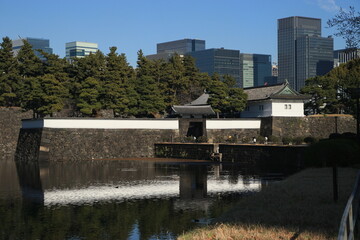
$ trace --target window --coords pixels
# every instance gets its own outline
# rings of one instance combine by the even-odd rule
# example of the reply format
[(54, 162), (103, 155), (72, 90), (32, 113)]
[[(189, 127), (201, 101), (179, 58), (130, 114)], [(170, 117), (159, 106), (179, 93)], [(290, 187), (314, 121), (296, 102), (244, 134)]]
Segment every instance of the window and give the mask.
[(250, 107), (248, 106), (246, 106), (245, 109), (245, 111), (250, 111)]
[(288, 109), (291, 109), (291, 104), (289, 104), (288, 107)]
[(259, 105), (259, 110), (262, 111), (264, 110), (264, 106), (263, 105)]
[(285, 105), (285, 109), (288, 109), (288, 105), (286, 103)]

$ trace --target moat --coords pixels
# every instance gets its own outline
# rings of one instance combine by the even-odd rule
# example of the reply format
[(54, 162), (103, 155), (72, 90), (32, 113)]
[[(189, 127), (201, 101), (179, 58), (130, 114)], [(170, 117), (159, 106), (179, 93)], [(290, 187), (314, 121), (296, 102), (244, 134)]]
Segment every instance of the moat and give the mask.
[(10, 159), (0, 162), (0, 233), (0, 239), (147, 239), (174, 239), (180, 234), (201, 224), (205, 224), (228, 209), (239, 199), (248, 194), (256, 194), (272, 180), (273, 173), (260, 172), (253, 169), (247, 169), (231, 163), (216, 164), (204, 161), (159, 159), (103, 160), (72, 163), (48, 163), (16, 164), (14, 160)]

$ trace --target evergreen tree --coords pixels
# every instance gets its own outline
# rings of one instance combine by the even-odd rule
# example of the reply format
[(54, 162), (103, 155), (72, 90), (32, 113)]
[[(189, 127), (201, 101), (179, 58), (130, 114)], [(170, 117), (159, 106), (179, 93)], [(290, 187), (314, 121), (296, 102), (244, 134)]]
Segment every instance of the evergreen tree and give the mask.
[(96, 116), (98, 112), (101, 108), (100, 98), (101, 86), (100, 82), (95, 78), (91, 77), (88, 77), (82, 82), (81, 87), (78, 98), (77, 99), (77, 106), (82, 114), (89, 116)]
[(233, 115), (238, 112), (242, 111), (245, 107), (247, 102), (247, 96), (242, 89), (235, 87), (236, 81), (230, 76), (224, 76), (222, 81), (217, 73), (215, 73), (212, 78), (211, 83), (209, 87), (209, 91), (210, 95), (209, 102), (213, 108), (216, 113), (218, 118), (220, 113)]
[(32, 77), (37, 77), (42, 75), (43, 73), (42, 63), (40, 59), (36, 56), (33, 50), (31, 45), (25, 40), (23, 40), (23, 45), (19, 51), (16, 58), (18, 62), (18, 65), (19, 73), (23, 78)]
[(21, 97), (20, 99), (21, 103), (21, 107), (25, 110), (33, 110), (33, 116), (34, 118), (41, 117), (38, 110), (42, 105), (42, 99), (44, 95), (41, 85), (40, 79), (35, 77), (28, 77), (24, 79), (19, 92)]
[(0, 46), (0, 106), (4, 106), (8, 107), (15, 106), (19, 106), (19, 93), (18, 95), (19, 87), (19, 81), (18, 66), (16, 60), (13, 55), (12, 50), (12, 43), (9, 37), (4, 37), (2, 42)]
[(42, 91), (40, 96), (41, 100), (41, 106), (35, 111), (41, 116), (51, 115), (55, 112), (62, 110), (64, 106), (65, 98), (68, 97), (68, 93), (66, 88), (62, 82), (57, 79), (54, 75), (50, 74), (47, 74), (39, 78), (40, 83)]
[(312, 99), (305, 105), (313, 113), (321, 114), (322, 113), (353, 113), (355, 108), (355, 104), (353, 99), (351, 99), (348, 89), (352, 88), (359, 87), (360, 83), (360, 59), (355, 59), (332, 70), (327, 74), (323, 76), (318, 76), (306, 80), (306, 86), (300, 90), (302, 93), (311, 95)]
[(155, 68), (154, 67), (154, 63), (146, 58), (140, 49), (138, 53), (138, 67), (136, 70), (136, 78), (134, 82), (135, 90), (138, 95), (137, 106), (137, 116), (144, 117), (152, 117), (156, 116), (160, 113), (164, 112), (166, 105), (161, 91), (160, 90), (160, 81), (159, 76), (156, 76)]
[(128, 93), (132, 85), (129, 84), (130, 79), (134, 77), (133, 69), (129, 65), (124, 54), (119, 55), (116, 53), (117, 47), (111, 47), (109, 53), (106, 58), (106, 68), (103, 81), (103, 85), (101, 98), (102, 104), (105, 109), (113, 109), (115, 114), (125, 116), (129, 115), (129, 105), (131, 100), (128, 97)]
[(216, 73), (214, 73), (211, 80), (211, 84), (209, 87), (209, 95), (210, 93), (209, 104), (212, 106), (213, 110), (216, 112), (218, 119), (221, 112), (225, 112), (229, 105), (230, 104), (229, 99), (228, 92), (228, 88), (225, 83), (224, 83), (220, 80), (220, 76)]

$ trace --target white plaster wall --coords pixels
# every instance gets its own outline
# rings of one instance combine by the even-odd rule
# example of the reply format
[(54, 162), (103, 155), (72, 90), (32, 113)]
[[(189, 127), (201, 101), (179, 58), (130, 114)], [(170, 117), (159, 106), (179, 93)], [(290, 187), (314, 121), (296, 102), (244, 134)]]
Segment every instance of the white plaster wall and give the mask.
[(171, 129), (176, 130), (180, 127), (177, 119), (173, 120), (134, 120), (136, 119), (128, 120), (111, 120), (89, 119), (42, 119), (40, 120), (27, 120), (22, 122), (22, 128), (62, 128), (69, 129), (73, 128), (82, 129)]
[(260, 129), (261, 122), (260, 118), (259, 120), (206, 120), (206, 129), (253, 129)]
[[(302, 102), (274, 102), (272, 103), (272, 107), (273, 111), (272, 116), (283, 117), (303, 117), (304, 115), (304, 103)], [(285, 105), (286, 103), (288, 106), (288, 108), (286, 110)], [(291, 105), (291, 109), (289, 109), (289, 105)]]
[[(249, 105), (249, 109), (250, 110), (241, 112), (241, 117), (247, 118), (262, 117), (266, 117), (271, 116), (272, 112), (272, 105), (270, 101), (268, 102), (260, 102), (252, 103)], [(259, 106), (263, 105), (263, 110), (261, 110), (260, 111)]]

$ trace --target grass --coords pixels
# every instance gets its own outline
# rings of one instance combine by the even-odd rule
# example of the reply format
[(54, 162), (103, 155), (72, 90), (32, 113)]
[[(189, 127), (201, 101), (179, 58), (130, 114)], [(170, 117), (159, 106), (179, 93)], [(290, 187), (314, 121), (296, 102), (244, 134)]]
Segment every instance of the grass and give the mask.
[(238, 204), (232, 209), (218, 218), (214, 224), (206, 227), (197, 229), (179, 236), (179, 240), (198, 239), (217, 239), (221, 240), (238, 239), (256, 239), (260, 240), (277, 239), (303, 240), (308, 239), (320, 240), (331, 239), (336, 239), (340, 222), (345, 206), (354, 186), (356, 176), (358, 169), (344, 168), (339, 169), (339, 199), (336, 204), (333, 199), (332, 180), (332, 169), (328, 168), (320, 168), (318, 169), (308, 169), (294, 175), (283, 181), (272, 184), (263, 188), (261, 192), (244, 198), (239, 200)]

